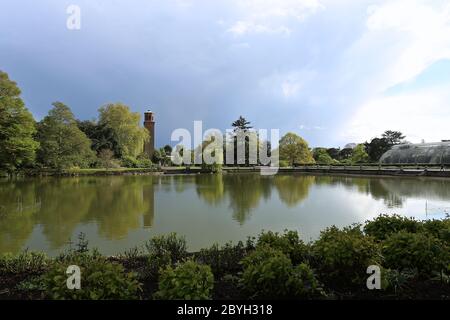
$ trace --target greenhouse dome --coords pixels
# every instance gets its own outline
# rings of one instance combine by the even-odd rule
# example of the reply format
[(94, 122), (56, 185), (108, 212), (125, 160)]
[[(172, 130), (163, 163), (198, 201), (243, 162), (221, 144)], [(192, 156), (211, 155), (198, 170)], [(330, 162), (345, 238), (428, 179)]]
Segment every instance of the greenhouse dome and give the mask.
[(446, 141), (433, 143), (409, 144), (404, 144), (396, 145), (391, 149), (382, 155), (379, 162), (386, 164), (420, 163), (421, 164), (450, 164), (450, 141)]

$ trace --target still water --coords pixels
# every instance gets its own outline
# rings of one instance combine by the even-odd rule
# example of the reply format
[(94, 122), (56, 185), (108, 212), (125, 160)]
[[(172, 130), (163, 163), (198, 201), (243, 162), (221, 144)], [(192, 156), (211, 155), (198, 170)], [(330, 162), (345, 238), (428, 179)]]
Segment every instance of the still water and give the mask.
[(396, 213), (421, 219), (446, 217), (450, 208), (450, 181), (443, 179), (419, 178), (379, 178), (301, 175), (278, 175), (274, 177), (266, 177), (255, 174), (225, 174), (219, 175), (136, 176), (25, 179), (17, 181), (0, 180), (0, 252), (16, 252), (25, 248), (44, 251), (51, 255), (55, 255), (77, 239), (79, 232), (85, 233), (91, 247), (97, 247), (103, 254), (116, 254), (143, 243), (152, 236), (174, 231), (187, 237), (189, 251), (210, 246), (213, 242), (224, 243), (228, 241), (245, 240), (247, 236), (257, 234), (262, 230), (281, 231), (285, 229), (298, 230), (305, 241), (315, 239), (323, 228), (332, 225), (345, 226), (355, 222), (363, 222), (381, 213)]

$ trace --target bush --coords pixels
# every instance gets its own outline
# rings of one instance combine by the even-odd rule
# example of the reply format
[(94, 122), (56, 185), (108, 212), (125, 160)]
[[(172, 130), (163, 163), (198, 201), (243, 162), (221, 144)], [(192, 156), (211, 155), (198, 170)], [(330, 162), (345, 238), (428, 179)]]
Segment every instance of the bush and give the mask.
[(69, 290), (66, 283), (68, 277), (66, 273), (67, 268), (70, 264), (61, 262), (54, 264), (52, 268), (44, 274), (42, 278), (46, 296), (51, 299), (90, 299), (94, 300), (105, 299), (136, 299), (141, 288), (141, 284), (137, 280), (135, 273), (126, 273), (122, 265), (105, 261), (100, 259), (98, 260), (92, 260), (89, 264), (79, 265), (81, 272), (81, 289)]
[(446, 246), (450, 246), (450, 219), (436, 220), (432, 219), (434, 220), (428, 220), (423, 222), (423, 231), (443, 241), (448, 245)]
[(123, 167), (130, 168), (137, 168), (138, 166), (138, 160), (136, 158), (129, 156), (124, 156), (121, 160), (121, 164)]
[(379, 254), (379, 248), (372, 237), (366, 236), (361, 232), (360, 226), (345, 227), (341, 230), (334, 226), (328, 228), (321, 232), (320, 237), (313, 245), (312, 250), (314, 265), (318, 269), (323, 280), (332, 285), (339, 286), (355, 286), (353, 285), (365, 286), (367, 276), (366, 272), (368, 265), (378, 264), (380, 259)]
[(369, 235), (380, 241), (384, 240), (392, 234), (396, 233), (400, 231), (404, 231), (414, 233), (421, 231), (421, 223), (418, 221), (412, 218), (403, 217), (399, 215), (379, 215), (378, 217), (370, 221), (367, 221), (364, 227), (364, 232)]
[(294, 231), (286, 231), (281, 236), (279, 233), (270, 231), (266, 232), (262, 232), (259, 236), (257, 242), (257, 246), (268, 246), (275, 249), (278, 249), (289, 257), (294, 265), (304, 261), (306, 257), (307, 251), (307, 247), (300, 238), (298, 232)]
[(158, 274), (159, 269), (171, 264), (172, 265), (182, 260), (187, 256), (186, 241), (184, 237), (178, 237), (176, 233), (171, 233), (167, 235), (156, 236), (146, 242), (145, 246), (149, 254), (149, 269), (150, 273), (154, 274)]
[(49, 261), (47, 257), (44, 253), (39, 253), (26, 250), (16, 255), (10, 254), (9, 253), (0, 255), (0, 273), (9, 273), (13, 274), (24, 273), (37, 273), (41, 272), (47, 268)]
[(146, 158), (138, 158), (137, 163), (137, 167), (140, 168), (150, 168), (154, 165), (153, 164), (150, 159)]
[(260, 299), (295, 298), (305, 298), (314, 296), (319, 293), (318, 284), (311, 269), (305, 264), (301, 264), (297, 267), (293, 267), (291, 260), (283, 253), (279, 250), (274, 249), (267, 246), (260, 246), (251, 254), (242, 260), (244, 268), (241, 279), (241, 283), (245, 292), (252, 298)]
[(419, 273), (423, 275), (430, 272), (434, 271), (438, 272), (446, 268), (450, 258), (448, 250), (442, 241), (432, 236), (422, 233), (410, 233), (401, 231), (390, 236), (383, 244), (382, 253), (385, 260), (385, 266), (392, 269), (404, 270), (405, 269), (417, 269)]
[(191, 260), (189, 260), (173, 268), (172, 266), (168, 266), (163, 270), (161, 272), (159, 280), (159, 289), (154, 296), (157, 299), (172, 300), (178, 299), (189, 300), (202, 300), (211, 298), (211, 290), (213, 289), (214, 279), (210, 266), (199, 264)]
[(244, 258), (248, 251), (244, 246), (244, 245), (241, 241), (236, 245), (231, 244), (233, 243), (228, 243), (221, 247), (220, 248), (218, 244), (214, 244), (211, 248), (207, 249), (202, 249), (197, 253), (195, 254), (195, 258), (201, 263), (206, 264), (210, 266), (216, 278), (220, 278), (227, 273), (235, 273), (241, 271), (242, 267), (240, 261)]

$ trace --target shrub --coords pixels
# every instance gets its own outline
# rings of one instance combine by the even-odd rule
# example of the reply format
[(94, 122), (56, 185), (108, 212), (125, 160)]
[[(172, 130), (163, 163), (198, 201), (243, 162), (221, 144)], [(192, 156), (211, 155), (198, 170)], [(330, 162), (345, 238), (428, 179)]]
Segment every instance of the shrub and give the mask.
[(307, 253), (307, 247), (299, 237), (298, 232), (294, 231), (289, 231), (285, 230), (284, 234), (280, 235), (279, 233), (270, 231), (266, 232), (262, 232), (259, 236), (257, 242), (257, 246), (268, 246), (279, 250), (288, 256), (291, 260), (294, 265), (304, 261)]
[(136, 158), (129, 156), (124, 156), (121, 160), (121, 164), (123, 167), (130, 168), (137, 168), (138, 166), (138, 160)]
[(0, 273), (10, 273), (14, 274), (23, 273), (38, 273), (44, 270), (48, 265), (49, 261), (47, 257), (44, 253), (33, 252), (26, 250), (16, 255), (7, 253), (7, 254), (0, 255)]
[(154, 165), (153, 164), (150, 159), (146, 158), (138, 158), (137, 161), (137, 167), (140, 168), (150, 168)]
[(187, 255), (186, 245), (186, 241), (184, 237), (178, 237), (176, 233), (171, 233), (167, 235), (156, 236), (146, 242), (145, 246), (149, 254), (149, 271), (153, 274), (157, 274), (160, 268), (164, 268), (166, 266), (170, 264), (174, 264), (184, 259)]
[(445, 268), (449, 261), (449, 253), (442, 241), (432, 236), (422, 233), (410, 233), (401, 231), (390, 236), (387, 240), (383, 242), (382, 253), (385, 260), (385, 266), (389, 268), (401, 270), (406, 269), (417, 269), (422, 275), (429, 272), (436, 271), (440, 271)]
[(413, 218), (409, 218), (398, 215), (380, 215), (371, 221), (367, 221), (364, 227), (364, 232), (369, 235), (380, 241), (384, 240), (390, 235), (398, 232), (403, 230), (404, 231), (414, 233), (420, 231), (421, 227), (421, 223)]
[(158, 299), (171, 300), (179, 299), (188, 300), (196, 300), (211, 299), (211, 290), (213, 289), (214, 279), (210, 266), (199, 264), (191, 260), (185, 262), (178, 265), (174, 268), (172, 266), (168, 266), (163, 270), (161, 272), (159, 280), (159, 290), (155, 293), (154, 297)]
[(227, 273), (235, 273), (241, 271), (242, 267), (240, 262), (246, 255), (248, 250), (244, 246), (244, 245), (241, 241), (236, 245), (231, 244), (233, 243), (228, 243), (221, 247), (220, 248), (218, 244), (214, 244), (211, 248), (207, 249), (202, 249), (197, 253), (195, 254), (195, 258), (201, 263), (206, 264), (210, 266), (213, 272), (216, 277), (220, 277)]
[(135, 273), (126, 273), (122, 265), (99, 259), (95, 260), (83, 265), (79, 265), (81, 272), (81, 289), (69, 290), (66, 283), (67, 279), (66, 269), (70, 264), (61, 262), (54, 264), (52, 268), (44, 274), (42, 278), (46, 296), (51, 299), (90, 299), (94, 300), (107, 299), (136, 299), (141, 288), (141, 284), (137, 280)]
[(305, 298), (315, 296), (319, 291), (318, 284), (311, 269), (305, 264), (301, 264), (294, 268), (291, 261), (282, 251), (265, 246), (260, 246), (251, 254), (242, 260), (244, 268), (241, 278), (241, 283), (245, 292), (252, 298), (262, 299), (275, 298)]
[(312, 250), (314, 266), (318, 269), (323, 280), (328, 282), (328, 284), (340, 286), (345, 286), (364, 285), (367, 277), (366, 271), (368, 266), (379, 262), (379, 248), (372, 237), (366, 236), (361, 232), (360, 226), (345, 227), (341, 230), (334, 226), (328, 228), (321, 232), (320, 237), (312, 246)]
[(433, 219), (434, 220), (428, 220), (423, 222), (423, 228), (424, 232), (429, 234), (443, 241), (448, 245), (446, 246), (450, 246), (450, 219), (437, 220)]

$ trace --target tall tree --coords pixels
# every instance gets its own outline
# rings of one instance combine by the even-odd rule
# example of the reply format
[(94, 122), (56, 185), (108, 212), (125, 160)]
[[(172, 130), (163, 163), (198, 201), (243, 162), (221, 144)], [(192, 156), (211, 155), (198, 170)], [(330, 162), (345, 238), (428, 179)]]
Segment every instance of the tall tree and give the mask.
[(7, 73), (0, 71), (0, 170), (4, 170), (11, 173), (18, 169), (32, 164), (35, 157), (35, 152), (39, 145), (34, 139), (33, 136), (36, 130), (35, 126), (35, 122), (31, 114), (26, 108), (20, 96), (21, 92), (16, 83), (10, 80)]
[(43, 165), (60, 170), (74, 166), (87, 167), (93, 161), (95, 157), (94, 153), (91, 149), (91, 141), (78, 127), (74, 116), (69, 107), (60, 102), (55, 102), (48, 114), (38, 125), (38, 130), (37, 137), (40, 144), (40, 148), (38, 152), (38, 159)]
[(391, 146), (402, 143), (405, 137), (400, 131), (395, 131), (387, 130), (382, 134), (382, 138), (386, 139), (389, 145)]
[(232, 124), (233, 129), (234, 127), (234, 131), (241, 131), (246, 132), (253, 127), (249, 125), (252, 122), (247, 121), (244, 117), (240, 116), (239, 117), (236, 121), (235, 120)]
[(114, 104), (109, 104), (99, 109), (100, 116), (99, 120), (99, 124), (111, 129), (117, 142), (117, 148), (120, 156), (122, 157), (127, 156), (136, 157), (143, 152), (144, 142), (149, 138), (149, 134), (148, 130), (140, 126), (140, 114), (136, 112), (131, 112), (128, 106), (121, 103)]
[(280, 159), (288, 162), (291, 166), (296, 163), (301, 163), (306, 164), (315, 162), (307, 143), (303, 138), (294, 133), (289, 132), (280, 139), (279, 146), (279, 153)]

